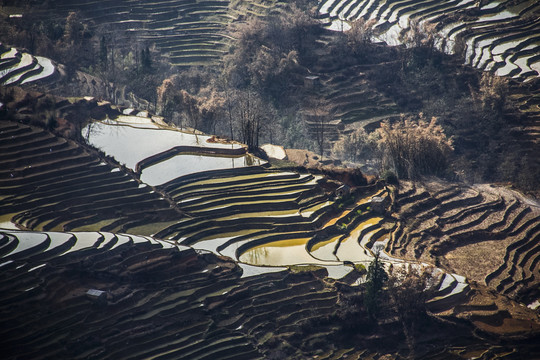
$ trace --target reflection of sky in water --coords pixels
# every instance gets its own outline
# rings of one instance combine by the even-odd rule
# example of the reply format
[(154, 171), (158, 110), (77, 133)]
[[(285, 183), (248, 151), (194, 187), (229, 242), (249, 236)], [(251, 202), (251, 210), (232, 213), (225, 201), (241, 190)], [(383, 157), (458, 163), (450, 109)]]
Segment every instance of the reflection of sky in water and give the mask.
[(498, 20), (502, 20), (510, 18), (515, 17), (518, 15), (508, 10), (505, 10), (498, 13), (486, 16), (483, 16), (479, 17), (478, 22), (494, 21)]
[(50, 59), (38, 56), (35, 56), (35, 58), (38, 62), (40, 66), (41, 64), (42, 69), (38, 74), (31, 76), (22, 81), (21, 84), (25, 84), (34, 81), (47, 77), (53, 74), (55, 70), (55, 68)]
[(12, 229), (17, 230), (19, 229), (15, 224), (9, 220), (5, 221), (0, 221), (0, 229)]
[[(351, 236), (341, 242), (336, 255), (340, 261), (371, 261), (373, 258), (370, 251), (363, 246), (358, 242), (359, 229), (355, 229), (351, 234)], [(361, 241), (364, 245), (373, 235), (377, 230), (375, 230), (370, 232), (363, 237)]]
[(540, 61), (533, 63), (530, 64), (530, 68), (534, 70), (540, 75)]
[(11, 256), (15, 254), (19, 253), (32, 248), (38, 246), (48, 243), (49, 241), (46, 234), (40, 233), (20, 233), (14, 232), (15, 236), (18, 238), (18, 242), (16, 248), (4, 256)]
[(220, 157), (216, 156), (185, 154), (187, 155), (178, 155), (149, 167), (144, 169), (141, 174), (141, 180), (146, 183), (155, 186), (160, 185), (179, 177), (193, 173), (211, 170), (246, 167), (260, 164), (259, 160), (254, 158), (250, 155), (246, 155), (239, 157)]
[(340, 236), (334, 237), (316, 245), (311, 250), (312, 253), (308, 252), (306, 248), (309, 238), (305, 238), (276, 241), (254, 247), (246, 251), (239, 256), (239, 261), (253, 265), (266, 266), (282, 266), (302, 264), (308, 264), (329, 265), (346, 260), (356, 262), (370, 262), (373, 258), (371, 252), (365, 248), (366, 244), (377, 231), (377, 229), (371, 231), (363, 237), (361, 243), (358, 242), (358, 238), (361, 231), (371, 225), (378, 224), (382, 219), (378, 217), (374, 217), (366, 220), (354, 229), (349, 236), (342, 241), (338, 249), (337, 256), (333, 254), (335, 247)]
[(530, 55), (528, 56), (522, 57), (515, 60), (514, 63), (524, 71), (532, 71), (532, 70), (528, 65), (527, 63), (529, 59), (536, 55)]
[(502, 3), (502, 1), (496, 1), (485, 5), (480, 9), (485, 10), (491, 9), (496, 7)]
[(116, 160), (130, 168), (134, 169), (137, 163), (148, 157), (170, 149), (176, 146), (194, 146), (231, 149), (240, 147), (240, 145), (209, 143), (206, 140), (210, 137), (205, 135), (196, 135), (172, 130), (160, 129), (137, 128), (129, 126), (108, 125), (100, 122), (94, 122), (83, 129), (82, 134), (84, 138), (88, 138), (88, 143), (93, 146), (102, 150), (108, 155), (113, 156)]
[(242, 262), (253, 265), (272, 266), (283, 266), (299, 264), (335, 264), (335, 262), (329, 261), (323, 261), (313, 258), (306, 250), (306, 244), (309, 238), (302, 239), (292, 239), (273, 242), (252, 248), (246, 251), (239, 256), (239, 261)]
[(339, 19), (335, 19), (337, 20), (332, 21), (331, 25), (328, 27), (330, 30), (337, 31), (346, 31), (350, 30), (351, 26), (346, 22)]
[(0, 70), (0, 77), (2, 77), (13, 71), (18, 70), (22, 68), (31, 64), (33, 59), (32, 58), (29, 54), (25, 53), (23, 53), (19, 62), (14, 65), (3, 70)]
[(319, 11), (319, 13), (324, 14), (328, 13), (328, 11), (330, 7), (336, 0), (328, 0), (330, 1), (326, 1), (322, 6)]
[(338, 261), (338, 258), (333, 253), (338, 242), (341, 236), (337, 236), (316, 244), (312, 247), (311, 252), (312, 256), (316, 258), (321, 260), (332, 261)]

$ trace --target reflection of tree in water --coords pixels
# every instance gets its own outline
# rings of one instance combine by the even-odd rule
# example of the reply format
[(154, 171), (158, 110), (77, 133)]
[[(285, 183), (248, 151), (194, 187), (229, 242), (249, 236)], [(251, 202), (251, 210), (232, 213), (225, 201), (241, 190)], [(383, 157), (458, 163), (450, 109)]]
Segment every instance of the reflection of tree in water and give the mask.
[[(372, 254), (379, 254), (384, 251), (384, 245), (379, 243), (377, 244), (375, 244), (370, 251), (371, 251)], [(358, 242), (360, 243), (360, 238)]]
[(244, 258), (245, 256), (245, 261), (252, 264), (263, 264), (265, 259), (269, 256), (269, 251), (267, 247), (256, 247), (246, 251), (243, 255)]
[(90, 143), (89, 140), (91, 135), (95, 134), (96, 130), (94, 128), (94, 122), (90, 122), (83, 130), (83, 133), (81, 134), (85, 142), (88, 144)]
[(84, 141), (88, 144), (90, 144), (90, 138), (93, 137), (99, 137), (99, 136), (104, 134), (105, 133), (105, 129), (101, 122), (94, 121), (90, 121), (86, 126), (86, 127), (81, 130), (81, 137), (82, 135)]

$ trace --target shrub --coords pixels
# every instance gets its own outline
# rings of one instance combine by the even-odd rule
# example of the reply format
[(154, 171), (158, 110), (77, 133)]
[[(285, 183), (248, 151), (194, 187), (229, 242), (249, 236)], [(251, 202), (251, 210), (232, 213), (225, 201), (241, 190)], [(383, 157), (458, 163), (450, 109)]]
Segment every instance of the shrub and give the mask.
[(367, 273), (366, 267), (362, 264), (355, 264), (354, 266), (355, 270), (359, 272), (362, 275), (368, 274)]
[(501, 114), (506, 106), (506, 99), (508, 92), (508, 82), (505, 78), (486, 72), (484, 72), (481, 77), (479, 89), (477, 93), (473, 93), (473, 98), (480, 103), (483, 110), (490, 110), (499, 115)]
[(453, 151), (452, 140), (447, 138), (441, 126), (437, 124), (437, 119), (434, 117), (428, 122), (423, 119), (423, 114), (419, 114), (419, 120), (415, 121), (409, 118), (404, 118), (392, 125), (387, 122), (383, 122), (378, 130), (381, 137), (379, 144), (382, 150), (383, 156), (383, 164), (384, 168), (392, 170), (399, 178), (408, 178), (413, 179), (423, 175), (443, 175), (447, 172), (450, 153)]
[(50, 131), (54, 130), (58, 124), (56, 118), (55, 119), (54, 115), (50, 115), (47, 117), (46, 124), (46, 128)]
[(366, 55), (366, 48), (370, 43), (374, 32), (373, 29), (376, 24), (375, 18), (366, 22), (363, 18), (360, 18), (350, 23), (351, 29), (346, 33), (347, 37), (347, 44), (353, 54), (357, 56)]

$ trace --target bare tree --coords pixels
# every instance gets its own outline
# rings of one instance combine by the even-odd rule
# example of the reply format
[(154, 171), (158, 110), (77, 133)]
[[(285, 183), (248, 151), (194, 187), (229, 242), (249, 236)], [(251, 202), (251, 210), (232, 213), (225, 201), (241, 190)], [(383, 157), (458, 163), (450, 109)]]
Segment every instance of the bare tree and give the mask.
[(267, 124), (269, 118), (263, 102), (257, 94), (251, 90), (238, 92), (235, 100), (236, 114), (239, 124), (241, 141), (247, 145), (251, 151), (259, 146), (259, 139), (263, 126)]
[(361, 52), (365, 49), (366, 44), (370, 43), (374, 32), (373, 29), (376, 24), (376, 20), (374, 19), (366, 21), (362, 18), (360, 18), (350, 23), (351, 28), (349, 30), (346, 34), (347, 36), (347, 43), (350, 48), (355, 55)]
[(331, 109), (329, 105), (323, 100), (317, 99), (306, 106), (306, 110), (304, 110), (304, 116), (305, 120), (311, 128), (315, 136), (315, 139), (318, 146), (321, 159), (323, 158), (325, 148), (328, 124), (331, 118)]
[(177, 105), (178, 99), (176, 98), (177, 94), (175, 90), (174, 79), (170, 78), (166, 78), (162, 83), (157, 89), (157, 103), (159, 111), (163, 116), (169, 119), (172, 119), (173, 114), (177, 109)]

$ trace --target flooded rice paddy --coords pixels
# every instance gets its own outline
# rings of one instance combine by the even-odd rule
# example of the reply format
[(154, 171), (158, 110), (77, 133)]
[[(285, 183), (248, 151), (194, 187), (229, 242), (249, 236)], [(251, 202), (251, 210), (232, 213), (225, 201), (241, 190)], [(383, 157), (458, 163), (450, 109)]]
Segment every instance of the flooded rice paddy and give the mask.
[(261, 165), (261, 160), (249, 154), (236, 157), (216, 156), (189, 154), (182, 154), (156, 164), (145, 169), (141, 173), (141, 180), (150, 185), (155, 186), (163, 184), (176, 178), (197, 172), (212, 170), (229, 169)]
[(263, 161), (249, 154), (232, 156), (207, 154), (198, 154), (195, 148), (208, 149), (216, 149), (214, 151), (242, 149), (241, 144), (229, 143), (209, 142), (211, 136), (185, 132), (175, 128), (162, 126), (154, 122), (149, 118), (137, 116), (121, 115), (117, 119), (91, 123), (83, 129), (82, 134), (89, 144), (101, 150), (107, 155), (114, 157), (118, 162), (133, 170), (137, 169), (137, 165), (142, 161), (148, 158), (165, 152), (177, 147), (184, 146), (193, 148), (189, 153), (182, 153), (156, 163), (144, 169), (141, 174), (141, 180), (150, 185), (160, 185), (179, 177), (198, 172), (213, 170), (235, 168), (261, 165)]
[(306, 250), (306, 246), (310, 238), (299, 238), (297, 239), (292, 239), (276, 241), (254, 247), (245, 252), (239, 256), (239, 261), (252, 265), (265, 266), (286, 266), (302, 264), (327, 264), (330, 262), (325, 262), (317, 259), (310, 255)]

